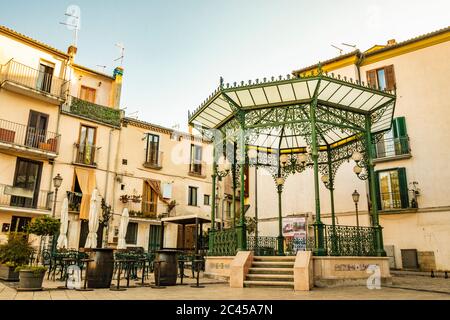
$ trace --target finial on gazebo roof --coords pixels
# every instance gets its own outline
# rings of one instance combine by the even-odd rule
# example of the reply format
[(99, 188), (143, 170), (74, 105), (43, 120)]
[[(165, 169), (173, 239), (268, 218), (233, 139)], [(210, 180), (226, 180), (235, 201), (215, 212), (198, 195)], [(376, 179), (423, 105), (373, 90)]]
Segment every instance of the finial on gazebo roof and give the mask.
[(223, 88), (224, 80), (222, 76), (220, 76), (220, 88)]
[(317, 68), (318, 74), (319, 75), (321, 75), (323, 72), (322, 65), (320, 61), (319, 60), (318, 66), (318, 70)]

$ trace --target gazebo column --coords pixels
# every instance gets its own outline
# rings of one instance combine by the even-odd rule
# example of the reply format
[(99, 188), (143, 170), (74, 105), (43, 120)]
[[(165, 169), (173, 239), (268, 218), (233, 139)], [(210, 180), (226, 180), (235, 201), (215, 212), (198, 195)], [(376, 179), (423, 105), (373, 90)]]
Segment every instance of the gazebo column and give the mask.
[(338, 252), (338, 240), (336, 230), (335, 204), (334, 201), (334, 176), (332, 170), (332, 163), (331, 150), (329, 149), (327, 150), (328, 164), (328, 177), (329, 179), (327, 188), (329, 189), (330, 195), (331, 214), (332, 222), (332, 237), (331, 242), (332, 248), (332, 255), (336, 255)]
[(377, 206), (375, 176), (373, 159), (372, 148), (371, 120), (370, 115), (368, 116), (367, 114), (365, 123), (366, 135), (366, 146), (367, 164), (367, 168), (370, 186), (369, 190), (370, 194), (371, 202), (371, 212), (374, 230), (375, 230), (375, 247), (377, 256), (386, 256), (386, 253), (384, 249), (383, 239), (382, 232), (382, 228), (379, 223), (378, 209)]
[(245, 208), (245, 170), (246, 158), (245, 135), (245, 115), (242, 110), (238, 112), (238, 117), (240, 124), (239, 143), (240, 159), (239, 163), (240, 173), (240, 217), (238, 227), (236, 228), (237, 236), (237, 247), (238, 251), (240, 250), (245, 251), (247, 247), (246, 238), (246, 228), (244, 212)]
[(232, 227), (235, 228), (236, 226), (236, 187), (237, 189), (236, 183), (237, 179), (236, 174), (236, 166), (237, 168), (235, 161), (233, 161), (232, 168)]
[(325, 246), (324, 241), (324, 225), (321, 220), (320, 203), (319, 176), (319, 164), (318, 166), (319, 154), (317, 137), (316, 118), (315, 111), (317, 104), (317, 95), (310, 107), (311, 136), (312, 146), (312, 153), (314, 176), (315, 203), (315, 220), (314, 224), (315, 246), (313, 253), (318, 256), (322, 256), (326, 254)]
[(216, 150), (216, 146), (214, 142), (213, 145), (213, 164), (212, 185), (212, 189), (211, 193), (212, 197), (211, 210), (211, 225), (209, 233), (208, 242), (208, 250), (211, 255), (214, 251), (214, 246), (215, 230), (216, 226), (215, 224), (216, 202), (216, 189), (217, 171)]

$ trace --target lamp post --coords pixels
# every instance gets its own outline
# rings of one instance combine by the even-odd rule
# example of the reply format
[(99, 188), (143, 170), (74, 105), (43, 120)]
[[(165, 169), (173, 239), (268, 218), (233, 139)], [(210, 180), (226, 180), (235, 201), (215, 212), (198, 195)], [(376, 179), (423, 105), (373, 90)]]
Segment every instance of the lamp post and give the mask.
[(58, 190), (60, 187), (62, 183), (63, 178), (61, 177), (59, 173), (53, 178), (53, 183), (55, 190), (54, 195), (54, 199), (52, 215), (53, 219), (55, 217), (56, 207), (57, 196)]
[(359, 223), (358, 208), (358, 204), (360, 196), (360, 194), (355, 190), (352, 195), (353, 200), (355, 204), (356, 216), (357, 231), (358, 243), (358, 253), (360, 256), (361, 252), (360, 232)]
[(278, 194), (278, 204), (279, 224), (279, 234), (277, 239), (278, 241), (278, 255), (283, 257), (284, 253), (284, 239), (282, 229), (282, 201), (281, 203), (283, 184), (284, 186), (285, 179), (279, 175), (276, 179), (276, 182)]

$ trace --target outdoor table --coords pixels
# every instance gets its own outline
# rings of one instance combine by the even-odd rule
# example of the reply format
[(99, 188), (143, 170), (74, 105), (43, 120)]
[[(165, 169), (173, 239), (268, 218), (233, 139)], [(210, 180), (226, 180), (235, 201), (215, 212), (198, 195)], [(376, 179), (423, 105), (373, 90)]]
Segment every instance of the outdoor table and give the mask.
[[(89, 288), (87, 288), (87, 275), (89, 268), (89, 263), (95, 261), (92, 259), (81, 259), (79, 260), (83, 265), (86, 264), (86, 270), (84, 280), (84, 284), (83, 288), (79, 288), (75, 290), (79, 291), (93, 291), (93, 289)], [(82, 273), (83, 268), (81, 268), (81, 279), (83, 279), (83, 271)]]
[(142, 264), (142, 274), (141, 283), (136, 283), (136, 285), (144, 287), (145, 286), (149, 286), (149, 283), (146, 283), (144, 282), (145, 280), (146, 266), (147, 258), (144, 257), (139, 259), (139, 260)]
[(197, 272), (197, 278), (196, 285), (193, 285), (190, 287), (195, 288), (203, 288), (206, 286), (200, 286), (199, 283), (200, 264), (203, 263), (203, 260), (193, 260), (193, 264), (195, 265), (195, 269)]
[(113, 249), (109, 248), (93, 248), (95, 249), (89, 250), (90, 256), (94, 261), (90, 264), (89, 270), (86, 274), (89, 288), (110, 288), (113, 274), (114, 262)]
[(127, 283), (126, 287), (129, 288), (136, 287), (134, 286), (130, 286), (130, 278), (133, 267), (134, 268), (136, 259), (125, 259), (124, 261), (126, 265), (127, 271)]

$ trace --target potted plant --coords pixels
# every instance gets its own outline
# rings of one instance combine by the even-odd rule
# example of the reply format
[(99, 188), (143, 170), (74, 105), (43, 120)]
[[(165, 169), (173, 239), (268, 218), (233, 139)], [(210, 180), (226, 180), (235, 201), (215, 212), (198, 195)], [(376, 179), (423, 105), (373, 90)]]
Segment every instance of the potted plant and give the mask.
[(40, 240), (39, 244), (37, 257), (36, 262), (37, 266), (39, 262), (43, 244), (43, 236), (54, 236), (59, 231), (60, 227), (60, 220), (47, 216), (43, 216), (35, 219), (29, 224), (26, 230), (28, 233), (40, 236)]
[(30, 258), (33, 252), (33, 249), (28, 242), (27, 236), (22, 233), (10, 233), (6, 244), (0, 245), (0, 279), (8, 281), (19, 281), (19, 273), (15, 271), (16, 267), (29, 263)]
[(19, 266), (14, 270), (19, 273), (19, 286), (16, 290), (23, 291), (38, 291), (43, 289), (42, 285), (45, 274), (47, 270), (47, 267), (40, 266), (36, 266), (22, 265), (24, 266)]

